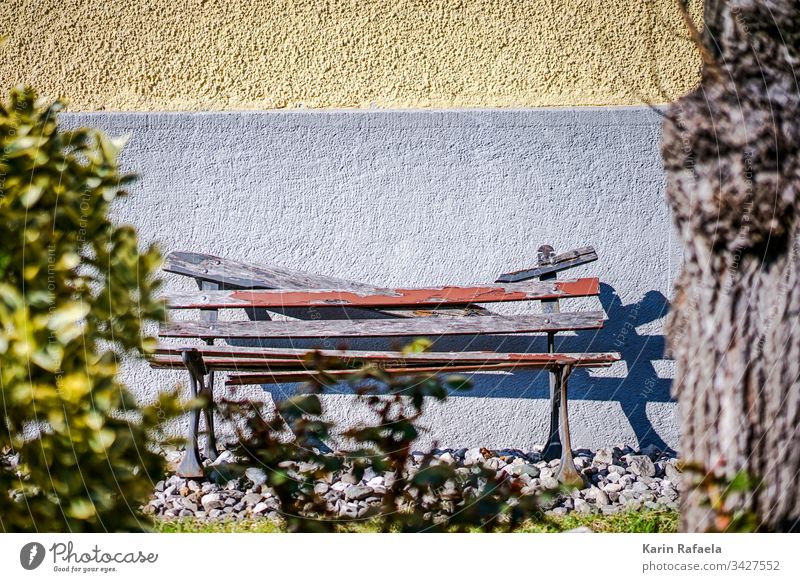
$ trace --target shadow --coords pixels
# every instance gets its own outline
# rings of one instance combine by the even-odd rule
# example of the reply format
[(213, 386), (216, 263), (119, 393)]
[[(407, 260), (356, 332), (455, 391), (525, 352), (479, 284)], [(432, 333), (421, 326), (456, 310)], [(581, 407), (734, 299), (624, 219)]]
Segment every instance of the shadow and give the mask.
[[(622, 361), (607, 369), (576, 369), (570, 379), (569, 401), (588, 400), (619, 403), (642, 448), (652, 445), (663, 451), (674, 452), (659, 435), (648, 418), (646, 408), (648, 402), (671, 402), (670, 379), (660, 377), (653, 362), (664, 359), (665, 339), (663, 335), (642, 335), (637, 328), (664, 318), (669, 308), (669, 302), (661, 292), (649, 290), (640, 301), (624, 305), (613, 287), (601, 283), (599, 300), (607, 316), (605, 326), (599, 330), (565, 333), (556, 336), (555, 349), (559, 352), (620, 352)], [(508, 373), (462, 373), (470, 379), (473, 387), (468, 393), (458, 393), (458, 397), (549, 399), (548, 373), (544, 370)], [(445, 336), (435, 339), (432, 350), (498, 350), (520, 352), (543, 352), (547, 350), (545, 336), (498, 335), (494, 336)], [(399, 349), (412, 338), (372, 338), (345, 340), (270, 340), (230, 341), (234, 345), (273, 347), (376, 349)], [(306, 309), (286, 309), (279, 314), (298, 319), (332, 319), (386, 317), (369, 311), (330, 307), (316, 309), (313, 313)], [(299, 384), (263, 385), (275, 400), (295, 394)], [(256, 320), (271, 319), (271, 312), (259, 308), (248, 313), (250, 318)], [(352, 393), (352, 388), (346, 384), (338, 384), (330, 388), (330, 393), (345, 394)]]

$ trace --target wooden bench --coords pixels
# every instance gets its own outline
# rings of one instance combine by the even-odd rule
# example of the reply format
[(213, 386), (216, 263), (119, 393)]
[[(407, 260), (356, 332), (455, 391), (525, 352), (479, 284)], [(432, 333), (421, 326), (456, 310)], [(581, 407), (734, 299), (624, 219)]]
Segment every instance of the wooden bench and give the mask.
[[(619, 353), (555, 353), (555, 335), (559, 332), (602, 328), (605, 319), (602, 311), (560, 312), (560, 299), (599, 295), (598, 278), (557, 280), (558, 272), (597, 260), (597, 254), (590, 246), (556, 256), (551, 247), (542, 245), (535, 267), (499, 276), (495, 283), (477, 286), (449, 286), (425, 288), (389, 289), (277, 267), (253, 265), (203, 254), (175, 252), (167, 256), (163, 270), (196, 279), (199, 291), (167, 294), (163, 299), (170, 310), (199, 310), (200, 319), (167, 322), (160, 328), (159, 337), (201, 341), (190, 344), (160, 343), (150, 363), (154, 368), (180, 368), (188, 370), (192, 396), (205, 395), (213, 403), (214, 372), (228, 372), (227, 385), (286, 383), (306, 381), (321, 373), (306, 367), (307, 356), (315, 351), (346, 366), (324, 371), (328, 375), (345, 379), (352, 374), (351, 368), (376, 363), (388, 374), (400, 375), (545, 369), (549, 371), (551, 406), (550, 432), (543, 455), (547, 459), (562, 458), (558, 478), (565, 483), (580, 480), (572, 459), (567, 411), (568, 379), (574, 367), (604, 367), (620, 359)], [(271, 340), (336, 341), (337, 346), (347, 338), (384, 338), (545, 333), (547, 337), (547, 353), (516, 353), (504, 351), (434, 351), (411, 353), (388, 350), (331, 349), (287, 347), (251, 347), (227, 344), (215, 345), (215, 340)], [(198, 445), (200, 410), (192, 411), (187, 436), (187, 449), (178, 471), (182, 477), (202, 477), (203, 471)], [(490, 304), (533, 300), (542, 302), (542, 313), (527, 315), (497, 315), (485, 307)], [(206, 425), (206, 456), (213, 460), (217, 455), (211, 407), (202, 410)], [(221, 309), (245, 309), (249, 320), (219, 321), (217, 316)], [(288, 317), (272, 321), (271, 313)]]

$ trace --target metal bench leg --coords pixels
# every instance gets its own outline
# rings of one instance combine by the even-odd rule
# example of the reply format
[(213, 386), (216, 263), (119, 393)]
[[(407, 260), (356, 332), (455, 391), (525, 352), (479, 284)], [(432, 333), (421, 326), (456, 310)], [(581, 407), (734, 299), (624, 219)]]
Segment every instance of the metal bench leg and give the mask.
[[(549, 385), (551, 409), (550, 420), (550, 427), (547, 442), (542, 454), (543, 460), (550, 461), (562, 457), (562, 445), (559, 434), (559, 415), (560, 399), (561, 369), (556, 369), (549, 372)], [(551, 265), (555, 256), (555, 251), (551, 245), (543, 245), (537, 250), (538, 266)], [(544, 313), (560, 313), (559, 299), (542, 300), (542, 308)], [(547, 343), (548, 353), (555, 353), (555, 332), (547, 332)], [(539, 276), (540, 281), (557, 280), (557, 273), (550, 273)]]
[[(219, 455), (216, 440), (212, 405), (214, 401), (214, 371), (209, 371), (205, 378), (203, 389), (203, 393), (208, 399), (208, 404), (204, 409), (204, 415), (206, 432), (205, 451), (206, 457), (212, 461), (217, 459)], [(211, 323), (216, 322), (218, 317), (218, 310), (214, 309), (204, 310), (200, 311), (202, 320)], [(220, 290), (220, 284), (207, 281), (197, 280), (198, 285), (201, 290)], [(208, 339), (204, 342), (209, 346), (214, 346), (214, 339)]]
[(205, 450), (205, 454), (208, 459), (213, 461), (217, 459), (219, 455), (217, 447), (215, 432), (213, 413), (213, 395), (214, 373), (212, 370), (206, 377), (204, 392), (208, 399), (208, 403), (203, 410), (204, 414), (206, 433)]
[(582, 475), (577, 471), (572, 454), (568, 414), (568, 380), (572, 370), (572, 366), (567, 365), (562, 368), (560, 375), (560, 416), (561, 434), (562, 452), (559, 472), (557, 477), (560, 483), (570, 487), (579, 487), (583, 485), (584, 481)]
[[(202, 478), (204, 473), (198, 446), (198, 438), (200, 411), (195, 407), (190, 412), (190, 417), (187, 435), (186, 450), (177, 472), (180, 477), (187, 478)], [(204, 367), (200, 355), (195, 351), (186, 351), (182, 353), (182, 358), (190, 377), (190, 389), (192, 399), (196, 399), (202, 389)]]
[[(178, 468), (178, 476), (185, 478), (200, 478), (204, 476), (204, 473), (199, 453), (198, 442), (199, 418), (199, 409), (193, 408), (190, 412), (190, 418), (186, 441), (186, 450), (183, 458)], [(191, 396), (193, 400), (198, 396), (198, 389), (197, 382), (193, 374), (190, 371), (190, 378)]]
[(556, 370), (549, 373), (550, 403), (550, 424), (548, 441), (543, 451), (542, 456), (543, 460), (550, 461), (562, 457), (562, 444), (559, 432), (560, 431), (559, 422), (561, 399), (561, 370)]

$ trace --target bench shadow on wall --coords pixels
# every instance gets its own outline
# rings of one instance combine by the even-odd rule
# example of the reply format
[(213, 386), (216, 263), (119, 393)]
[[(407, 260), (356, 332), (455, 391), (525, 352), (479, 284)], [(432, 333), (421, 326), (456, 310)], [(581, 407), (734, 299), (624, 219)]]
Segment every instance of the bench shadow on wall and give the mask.
[[(665, 339), (663, 335), (640, 335), (636, 328), (663, 318), (670, 307), (666, 297), (658, 291), (649, 290), (639, 302), (623, 305), (613, 286), (601, 284), (599, 300), (608, 318), (603, 329), (556, 335), (556, 352), (619, 351), (624, 363), (615, 365), (614, 376), (601, 375), (603, 371), (575, 370), (570, 379), (569, 401), (586, 400), (619, 403), (642, 448), (651, 445), (666, 451), (672, 450), (661, 437), (648, 418), (646, 408), (648, 402), (671, 402), (671, 379), (659, 377), (654, 361), (664, 359)], [(458, 397), (549, 399), (548, 374), (544, 370), (503, 374), (466, 374), (471, 378), (472, 389)], [(435, 350), (488, 350), (501, 348), (505, 351), (532, 352), (546, 352), (545, 336), (465, 336), (444, 336), (435, 341)], [(318, 341), (271, 340), (267, 341), (230, 341), (238, 345), (273, 347), (322, 347), (330, 349), (344, 346), (340, 339), (321, 346)], [(345, 345), (352, 349), (395, 349), (400, 347), (395, 337), (392, 344), (381, 340), (348, 340)], [(324, 308), (326, 319), (381, 317), (361, 311), (357, 314), (342, 308)], [(276, 400), (295, 393), (297, 384), (263, 386)], [(296, 318), (308, 319), (308, 311), (288, 309), (282, 313)], [(268, 319), (269, 315), (264, 309), (249, 311), (250, 319)], [(347, 385), (340, 384), (329, 389), (334, 393), (348, 393)], [(621, 377), (616, 370), (624, 370)]]

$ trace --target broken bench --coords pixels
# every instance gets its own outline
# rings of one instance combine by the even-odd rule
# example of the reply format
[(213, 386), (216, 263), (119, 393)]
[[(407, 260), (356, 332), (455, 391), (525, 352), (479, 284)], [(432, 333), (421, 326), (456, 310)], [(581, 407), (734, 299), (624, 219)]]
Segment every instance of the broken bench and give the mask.
[[(556, 256), (549, 245), (539, 248), (538, 263), (532, 268), (502, 275), (494, 283), (482, 285), (391, 289), (274, 266), (254, 265), (198, 253), (174, 252), (167, 256), (163, 270), (195, 279), (200, 290), (164, 295), (167, 308), (174, 310), (199, 310), (200, 319), (167, 322), (160, 328), (159, 337), (201, 342), (173, 344), (161, 342), (149, 364), (156, 368), (186, 368), (193, 397), (203, 393), (213, 403), (214, 372), (228, 372), (227, 385), (290, 383), (310, 380), (321, 373), (346, 379), (354, 370), (339, 368), (321, 371), (307, 368), (307, 357), (315, 351), (329, 361), (346, 361), (349, 367), (378, 364), (386, 374), (402, 375), (544, 369), (549, 371), (551, 406), (550, 431), (544, 454), (546, 459), (561, 458), (559, 478), (563, 483), (580, 479), (573, 463), (567, 410), (568, 380), (574, 367), (605, 367), (620, 359), (617, 353), (555, 353), (555, 333), (602, 328), (605, 316), (602, 311), (560, 312), (560, 299), (599, 295), (598, 278), (557, 280), (558, 272), (596, 260), (598, 255), (590, 246)], [(349, 338), (405, 338), (458, 335), (478, 336), (541, 333), (547, 334), (547, 353), (516, 353), (505, 351), (431, 351), (420, 353), (380, 350), (259, 347), (214, 343), (218, 340), (343, 340)], [(200, 410), (193, 410), (190, 417), (187, 449), (178, 471), (183, 478), (204, 476), (198, 445)], [(541, 301), (542, 313), (527, 315), (497, 315), (485, 306), (516, 301)], [(206, 457), (217, 458), (212, 411), (209, 406), (203, 411), (206, 427)], [(229, 309), (244, 309), (251, 319), (235, 321), (219, 321), (218, 312)], [(286, 316), (279, 320), (271, 320), (271, 313)]]

